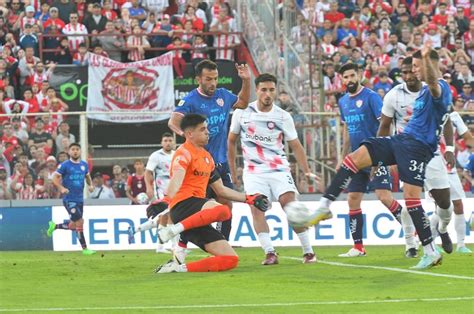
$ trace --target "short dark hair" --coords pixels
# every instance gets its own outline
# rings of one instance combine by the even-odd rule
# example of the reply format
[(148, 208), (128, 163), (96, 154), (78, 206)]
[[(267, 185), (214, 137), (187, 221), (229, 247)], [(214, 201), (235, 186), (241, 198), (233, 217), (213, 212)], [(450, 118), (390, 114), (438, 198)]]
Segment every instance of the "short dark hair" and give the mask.
[(260, 74), (254, 81), (256, 86), (263, 82), (274, 82), (276, 85), (277, 83), (277, 79), (273, 74), (267, 73), (262, 73), (264, 74)]
[(403, 65), (410, 65), (411, 67), (413, 60), (413, 58), (411, 57), (407, 57), (403, 59), (402, 64)]
[(217, 70), (217, 64), (212, 61), (208, 59), (205, 59), (201, 61), (195, 66), (195, 74), (196, 76), (200, 76), (201, 75), (203, 70), (205, 69), (210, 70)]
[(186, 114), (183, 118), (180, 126), (183, 131), (184, 131), (189, 128), (193, 128), (202, 123), (206, 121), (207, 118), (203, 115), (197, 114)]
[[(439, 56), (435, 49), (431, 49), (429, 54), (429, 58), (434, 61), (439, 61)], [(413, 54), (413, 58), (420, 59), (422, 58), (421, 51), (422, 50), (418, 50)]]
[(69, 149), (73, 147), (76, 147), (81, 148), (81, 145), (80, 144), (75, 142), (76, 143), (72, 143), (69, 145)]
[(357, 64), (350, 62), (348, 62), (341, 66), (341, 68), (339, 70), (339, 74), (343, 75), (345, 71), (353, 70), (357, 72), (358, 71), (358, 67)]
[(173, 135), (169, 132), (165, 132), (164, 134), (163, 132), (162, 139), (166, 137), (173, 137)]

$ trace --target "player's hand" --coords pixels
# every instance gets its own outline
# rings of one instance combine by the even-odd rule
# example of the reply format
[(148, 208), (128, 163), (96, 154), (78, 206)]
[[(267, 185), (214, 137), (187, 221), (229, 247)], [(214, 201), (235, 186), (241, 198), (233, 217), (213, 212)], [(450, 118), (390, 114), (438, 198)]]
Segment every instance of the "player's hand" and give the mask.
[(238, 73), (238, 76), (243, 80), (250, 80), (251, 75), (250, 74), (250, 70), (248, 65), (246, 64), (242, 64), (240, 65), (236, 63), (235, 65)]
[(427, 40), (423, 45), (423, 47), (421, 49), (421, 54), (423, 58), (428, 57), (430, 52), (432, 48), (432, 42), (431, 40)]
[(371, 181), (375, 176), (375, 175), (379, 168), (379, 166), (374, 166), (371, 169), (370, 175), (369, 177)]
[(444, 157), (445, 159), (447, 164), (448, 170), (451, 170), (456, 164), (456, 160), (453, 152), (447, 151), (444, 153)]
[(308, 172), (304, 174), (306, 175), (305, 176), (309, 184), (310, 183), (311, 185), (311, 181), (314, 180), (316, 184), (316, 187), (318, 191), (324, 191), (323, 181), (322, 181), (320, 177), (313, 173), (309, 172)]
[(267, 211), (270, 207), (270, 203), (268, 197), (264, 195), (258, 193), (256, 194), (250, 195), (246, 195), (246, 198), (245, 203), (255, 206), (258, 209), (263, 212)]
[(91, 194), (94, 190), (94, 186), (90, 185), (92, 186), (88, 186), (88, 190)]
[(60, 188), (60, 193), (63, 194), (68, 194), (69, 192), (69, 190), (67, 188), (63, 187)]
[(161, 200), (156, 200), (149, 205), (146, 210), (147, 218), (154, 218), (168, 208), (168, 204), (164, 202)]

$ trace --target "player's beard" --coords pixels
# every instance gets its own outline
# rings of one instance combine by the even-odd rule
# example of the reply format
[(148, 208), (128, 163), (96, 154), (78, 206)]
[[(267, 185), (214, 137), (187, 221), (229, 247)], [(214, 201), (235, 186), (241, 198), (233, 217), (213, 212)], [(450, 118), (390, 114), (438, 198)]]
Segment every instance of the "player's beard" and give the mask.
[(76, 157), (72, 156), (70, 158), (75, 162), (79, 161), (80, 157), (81, 156)]
[(359, 86), (359, 82), (352, 82), (347, 85), (347, 91), (352, 94), (356, 92)]

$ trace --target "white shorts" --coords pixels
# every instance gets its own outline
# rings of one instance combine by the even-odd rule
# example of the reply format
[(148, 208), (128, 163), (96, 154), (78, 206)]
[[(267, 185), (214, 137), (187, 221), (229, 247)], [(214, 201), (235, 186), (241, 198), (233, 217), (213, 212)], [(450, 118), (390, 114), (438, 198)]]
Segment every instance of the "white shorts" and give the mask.
[(283, 194), (287, 192), (295, 192), (295, 194), (299, 194), (293, 180), (292, 176), (290, 172), (276, 172), (255, 174), (251, 174), (244, 172), (243, 175), (243, 181), (244, 187), (246, 194), (251, 194), (260, 193), (267, 196), (271, 201), (278, 201), (279, 197)]
[(425, 178), (424, 186), (426, 191), (430, 191), (434, 189), (445, 189), (450, 188), (448, 173), (443, 157), (440, 155), (435, 155), (431, 160), (426, 167)]
[(448, 173), (449, 182), (450, 186), (450, 196), (451, 200), (460, 200), (466, 198), (465, 192), (464, 192), (461, 181), (457, 173), (458, 172)]

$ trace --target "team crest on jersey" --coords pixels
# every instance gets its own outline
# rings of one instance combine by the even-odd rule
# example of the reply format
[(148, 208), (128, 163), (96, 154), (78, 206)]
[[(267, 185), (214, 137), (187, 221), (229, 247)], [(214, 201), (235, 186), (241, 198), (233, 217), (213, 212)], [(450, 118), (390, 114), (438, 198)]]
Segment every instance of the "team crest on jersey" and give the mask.
[(185, 102), (184, 100), (180, 100), (178, 104), (176, 105), (179, 107), (183, 106)]
[(362, 106), (363, 102), (362, 100), (357, 100), (356, 102), (356, 106), (359, 108)]
[(216, 101), (217, 105), (221, 106), (221, 108), (224, 104), (224, 100), (222, 98), (218, 98)]
[(80, 165), (82, 166), (80, 167), (82, 171), (85, 171), (85, 166), (84, 165)]
[(267, 121), (267, 125), (268, 129), (273, 130), (275, 127), (276, 126), (274, 122), (273, 121), (269, 121), (268, 123)]

